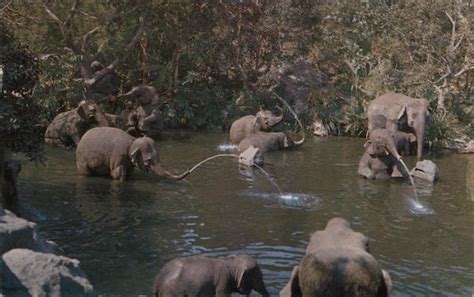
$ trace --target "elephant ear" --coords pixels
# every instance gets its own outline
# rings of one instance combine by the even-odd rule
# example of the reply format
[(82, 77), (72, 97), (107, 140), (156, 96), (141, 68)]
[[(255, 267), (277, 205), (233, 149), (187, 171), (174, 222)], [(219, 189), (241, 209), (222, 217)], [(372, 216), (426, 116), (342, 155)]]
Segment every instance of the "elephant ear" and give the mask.
[(405, 105), (403, 105), (396, 119), (400, 121), (402, 117), (406, 114), (407, 106)]
[(83, 120), (87, 120), (87, 117), (89, 109), (89, 104), (84, 100), (82, 100), (79, 104), (77, 110), (77, 112), (79, 115)]
[(263, 120), (258, 114), (256, 117), (255, 115), (255, 119), (252, 122), (252, 126), (254, 127), (261, 126), (263, 122)]
[(365, 149), (371, 145), (372, 141), (370, 139), (366, 141), (363, 146)]

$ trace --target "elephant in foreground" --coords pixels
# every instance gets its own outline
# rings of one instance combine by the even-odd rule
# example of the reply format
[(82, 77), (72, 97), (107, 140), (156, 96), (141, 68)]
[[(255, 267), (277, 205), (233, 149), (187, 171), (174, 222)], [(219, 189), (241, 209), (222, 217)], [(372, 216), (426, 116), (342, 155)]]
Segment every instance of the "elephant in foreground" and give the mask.
[(81, 138), (87, 131), (95, 126), (108, 126), (107, 120), (100, 107), (95, 103), (90, 103), (85, 100), (81, 101), (76, 109), (58, 114), (48, 126), (45, 133), (45, 143), (63, 147), (77, 146)]
[(311, 237), (304, 256), (300, 262), (293, 270), (291, 279), (285, 288), (280, 292), (280, 296), (302, 296), (307, 297), (326, 296), (390, 296), (392, 291), (392, 282), (389, 274), (382, 269), (374, 257), (369, 253), (368, 238), (361, 233), (353, 231), (349, 222), (342, 218), (334, 218), (329, 220), (324, 230), (315, 232)]
[(243, 152), (251, 146), (258, 148), (261, 153), (272, 151), (281, 150), (290, 148), (304, 144), (305, 139), (304, 134), (302, 139), (295, 141), (290, 138), (286, 133), (282, 132), (258, 132), (248, 136), (241, 141), (238, 147), (239, 152)]
[(283, 118), (283, 114), (279, 116), (274, 115), (271, 111), (267, 110), (261, 110), (255, 115), (248, 115), (240, 118), (232, 123), (229, 133), (230, 142), (237, 145), (245, 138), (251, 135), (263, 130), (267, 130), (279, 123)]
[(359, 162), (358, 171), (359, 175), (371, 179), (383, 179), (391, 177), (401, 177), (401, 172), (408, 174), (402, 164), (401, 157), (396, 148), (401, 145), (395, 141), (399, 141), (404, 145), (404, 135), (397, 131), (396, 132), (392, 132), (386, 129), (374, 129), (369, 133), (369, 137), (364, 145), (365, 151)]
[(82, 175), (97, 175), (101, 176), (110, 175), (114, 179), (124, 180), (132, 173), (135, 166), (137, 166), (144, 171), (151, 171), (159, 176), (175, 180), (181, 179), (189, 175), (189, 170), (180, 175), (174, 175), (161, 168), (160, 160), (155, 142), (150, 137), (142, 137), (136, 138), (117, 128), (109, 127), (97, 127), (88, 131), (83, 137), (77, 146), (76, 155), (76, 162), (78, 173)]
[(262, 273), (255, 259), (247, 255), (235, 255), (222, 258), (211, 258), (203, 256), (194, 256), (177, 258), (169, 262), (164, 266), (156, 277), (154, 285), (154, 296), (159, 297), (167, 297), (180, 296), (194, 297), (231, 296), (231, 293), (238, 293), (248, 296), (253, 289), (263, 296), (270, 296), (266, 289), (263, 279)]
[(368, 107), (368, 130), (369, 132), (375, 129), (387, 129), (393, 132), (398, 131), (414, 132), (416, 136), (417, 146), (417, 159), (422, 160), (423, 142), (425, 134), (426, 124), (430, 119), (429, 104), (427, 100), (422, 98), (413, 98), (399, 93), (389, 92), (371, 101)]
[(18, 198), (17, 185), (17, 178), (21, 170), (21, 163), (16, 160), (8, 160), (4, 162), (4, 177), (2, 190), (2, 194), (5, 204), (8, 206), (15, 202)]

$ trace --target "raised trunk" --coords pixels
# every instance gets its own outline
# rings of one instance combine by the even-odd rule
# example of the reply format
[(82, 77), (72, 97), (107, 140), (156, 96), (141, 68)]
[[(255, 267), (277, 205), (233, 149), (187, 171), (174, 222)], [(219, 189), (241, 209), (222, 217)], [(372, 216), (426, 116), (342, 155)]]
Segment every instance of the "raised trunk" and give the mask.
[(179, 180), (183, 179), (191, 173), (189, 172), (191, 171), (187, 170), (181, 174), (177, 175), (175, 175), (167, 171), (162, 169), (160, 164), (155, 164), (152, 168), (153, 172), (157, 175), (161, 177), (167, 178), (173, 180)]
[(302, 132), (302, 138), (300, 140), (296, 141), (294, 141), (294, 145), (297, 146), (298, 146), (302, 145), (305, 141), (305, 132), (304, 130), (300, 131)]

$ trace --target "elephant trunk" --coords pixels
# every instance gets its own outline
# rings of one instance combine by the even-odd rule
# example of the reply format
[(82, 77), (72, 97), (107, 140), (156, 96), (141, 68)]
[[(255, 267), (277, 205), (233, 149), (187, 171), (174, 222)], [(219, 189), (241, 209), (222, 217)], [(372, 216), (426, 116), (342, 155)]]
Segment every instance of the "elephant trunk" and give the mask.
[(158, 163), (153, 166), (152, 169), (155, 174), (161, 177), (167, 178), (171, 180), (175, 180), (175, 181), (183, 179), (191, 173), (190, 170), (187, 170), (181, 174), (177, 175), (175, 175), (171, 173), (168, 171), (162, 169), (160, 164)]
[(402, 159), (398, 152), (397, 148), (394, 141), (391, 138), (390, 140), (392, 141), (388, 141), (386, 147), (390, 154), (391, 154), (398, 160)]
[(305, 141), (305, 132), (306, 131), (302, 130), (302, 138), (300, 140), (294, 141), (294, 145), (297, 146), (298, 146), (302, 145)]
[(417, 139), (417, 161), (421, 161), (422, 160), (423, 148), (424, 139), (425, 131), (425, 119), (423, 118), (421, 118), (418, 122), (416, 126), (414, 128)]

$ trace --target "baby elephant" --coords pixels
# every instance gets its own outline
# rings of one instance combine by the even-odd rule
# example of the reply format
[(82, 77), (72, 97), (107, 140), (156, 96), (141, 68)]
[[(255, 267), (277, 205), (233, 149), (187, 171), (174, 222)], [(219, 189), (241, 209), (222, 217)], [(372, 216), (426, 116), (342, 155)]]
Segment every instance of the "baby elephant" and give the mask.
[(155, 279), (154, 290), (154, 296), (159, 297), (200, 297), (223, 296), (231, 296), (231, 293), (238, 293), (248, 296), (253, 289), (258, 292), (263, 296), (270, 296), (266, 289), (263, 279), (261, 271), (256, 261), (251, 257), (247, 255), (238, 255), (221, 258), (210, 258), (203, 256), (196, 256), (177, 258), (167, 263), (161, 270)]
[(279, 123), (283, 119), (283, 115), (278, 116), (274, 115), (271, 111), (267, 110), (261, 110), (255, 115), (248, 115), (240, 118), (232, 123), (229, 133), (231, 143), (235, 144), (239, 144), (244, 138), (263, 130), (267, 130)]
[(295, 141), (288, 137), (286, 133), (280, 132), (258, 132), (249, 136), (248, 136), (241, 141), (238, 148), (240, 153), (244, 151), (251, 146), (253, 146), (259, 149), (262, 154), (269, 151), (273, 151), (287, 149), (296, 146), (302, 145), (305, 139), (304, 136), (301, 140)]
[(311, 237), (304, 256), (298, 266), (294, 268), (291, 279), (285, 288), (280, 292), (280, 296), (303, 296), (307, 297), (320, 296), (391, 296), (392, 284), (389, 274), (383, 270), (373, 256), (369, 253), (367, 237), (360, 233), (352, 230), (349, 222), (342, 218), (332, 218), (327, 224), (324, 230), (315, 232)]
[(406, 170), (402, 165), (401, 157), (398, 151), (401, 142), (405, 142), (405, 135), (410, 135), (402, 132), (392, 132), (386, 129), (375, 129), (370, 132), (368, 139), (364, 145), (365, 151), (359, 162), (358, 173), (365, 178), (374, 179), (382, 179), (392, 177), (400, 177), (402, 172), (408, 178)]
[(76, 155), (76, 163), (79, 174), (86, 175), (111, 175), (113, 179), (118, 179), (123, 180), (133, 172), (135, 165), (145, 171), (151, 171), (157, 175), (175, 180), (181, 179), (188, 175), (189, 170), (180, 175), (174, 175), (166, 171), (161, 168), (159, 156), (155, 142), (151, 138), (145, 137), (135, 138), (120, 129), (111, 127), (97, 127), (88, 131), (82, 138), (77, 146)]
[(86, 100), (81, 101), (76, 109), (58, 114), (48, 126), (45, 133), (45, 143), (54, 145), (67, 147), (72, 146), (76, 146), (79, 142), (83, 134), (94, 126), (108, 126), (106, 117), (105, 116), (98, 105), (94, 103), (88, 103)]

